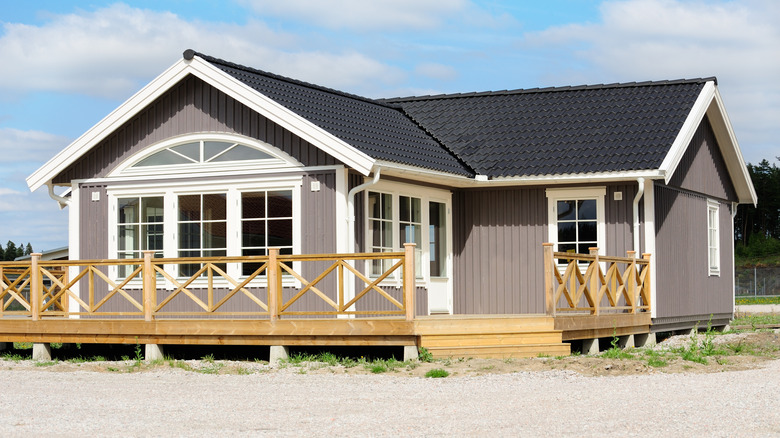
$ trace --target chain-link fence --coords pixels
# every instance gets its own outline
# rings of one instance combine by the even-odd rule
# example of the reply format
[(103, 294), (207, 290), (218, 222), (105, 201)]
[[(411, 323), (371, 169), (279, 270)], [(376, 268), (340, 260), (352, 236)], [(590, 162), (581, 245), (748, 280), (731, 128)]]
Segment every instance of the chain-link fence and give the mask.
[(735, 296), (767, 296), (780, 295), (780, 267), (755, 267), (751, 268), (737, 268), (735, 272)]

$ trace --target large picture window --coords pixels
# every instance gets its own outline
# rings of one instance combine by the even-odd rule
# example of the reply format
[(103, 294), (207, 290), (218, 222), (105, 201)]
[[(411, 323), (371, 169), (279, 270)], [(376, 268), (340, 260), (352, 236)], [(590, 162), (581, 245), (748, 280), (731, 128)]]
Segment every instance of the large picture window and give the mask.
[[(227, 255), (227, 218), (226, 197), (225, 193), (209, 194), (183, 195), (178, 196), (178, 257), (218, 257)], [(181, 265), (179, 275), (184, 276), (192, 276), (201, 266), (196, 264)], [(224, 265), (220, 267), (225, 270)]]
[[(243, 256), (260, 256), (268, 254), (268, 248), (273, 247), (280, 248), (280, 254), (293, 254), (293, 198), (291, 190), (248, 192), (241, 194), (242, 215), (241, 222), (242, 238), (241, 247)], [(248, 275), (258, 268), (258, 264), (243, 264), (243, 275)]]

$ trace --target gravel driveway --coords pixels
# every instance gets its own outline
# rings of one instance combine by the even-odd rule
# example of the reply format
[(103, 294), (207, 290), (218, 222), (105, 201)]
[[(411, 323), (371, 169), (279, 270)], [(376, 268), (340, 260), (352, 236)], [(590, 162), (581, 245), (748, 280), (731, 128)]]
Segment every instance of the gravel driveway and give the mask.
[(780, 436), (780, 361), (772, 360), (753, 370), (703, 374), (664, 374), (586, 377), (567, 370), (431, 379), (384, 375), (296, 374), (293, 369), (246, 375), (207, 375), (174, 369), (126, 374), (77, 371), (57, 372), (13, 368), (0, 370), (0, 436), (456, 436), (680, 436)]

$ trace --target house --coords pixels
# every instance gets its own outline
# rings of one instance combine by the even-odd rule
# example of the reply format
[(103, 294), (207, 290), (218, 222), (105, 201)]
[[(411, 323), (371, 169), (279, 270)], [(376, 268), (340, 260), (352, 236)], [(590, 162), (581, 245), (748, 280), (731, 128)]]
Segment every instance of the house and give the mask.
[[(457, 94), (374, 100), (271, 74), (188, 50), (180, 60), (26, 179), (32, 191), (47, 185), (52, 199), (69, 206), (69, 255), (75, 260), (139, 258), (144, 250), (163, 258), (267, 255), (270, 247), (280, 248), (281, 255), (396, 251), (406, 243), (415, 243), (416, 315), (481, 315), (542, 314), (546, 312), (543, 243), (551, 242), (559, 253), (586, 253), (595, 246), (601, 256), (624, 256), (630, 251), (649, 254), (650, 332), (689, 329), (699, 322), (726, 325), (733, 314), (733, 216), (737, 203), (756, 203), (756, 196), (714, 78)], [(380, 275), (390, 262), (378, 260), (356, 265), (367, 277)], [(199, 264), (169, 265), (173, 278), (194, 274)], [(227, 267), (235, 276), (248, 275), (253, 265)], [(70, 189), (69, 199), (59, 196), (55, 187)]]

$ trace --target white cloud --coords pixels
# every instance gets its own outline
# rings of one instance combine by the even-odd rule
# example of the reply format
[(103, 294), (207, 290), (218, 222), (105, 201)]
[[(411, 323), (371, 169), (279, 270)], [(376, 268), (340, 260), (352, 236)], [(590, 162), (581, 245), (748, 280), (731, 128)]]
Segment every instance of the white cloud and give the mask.
[(0, 165), (7, 165), (13, 163), (17, 170), (21, 162), (33, 162), (41, 164), (49, 157), (53, 156), (67, 145), (70, 141), (67, 138), (39, 131), (30, 130), (28, 131), (11, 128), (0, 128)]
[(576, 24), (551, 28), (544, 31), (527, 35), (523, 47), (565, 52), (563, 57), (573, 56), (580, 61), (558, 70), (547, 72), (547, 78), (555, 83), (571, 82), (572, 77), (591, 83), (687, 78), (716, 76), (738, 138), (748, 161), (757, 161), (759, 146), (765, 154), (768, 145), (774, 143), (774, 155), (780, 155), (776, 140), (779, 134), (776, 121), (780, 119), (780, 49), (780, 3), (773, 0), (755, 0), (724, 2), (657, 0), (606, 1), (601, 7), (601, 22), (593, 24)]
[(327, 1), (315, 0), (244, 0), (240, 2), (253, 8), (258, 14), (276, 16), (308, 22), (330, 29), (381, 30), (391, 30), (404, 31), (410, 29), (420, 30), (437, 28), (446, 20), (464, 12), (472, 6), (468, 0), (331, 0)]
[(373, 89), (376, 85), (397, 83), (401, 72), (367, 56), (350, 51), (327, 52), (301, 48), (306, 42), (297, 36), (271, 30), (262, 22), (250, 19), (245, 25), (192, 21), (187, 21), (172, 13), (138, 9), (120, 3), (89, 12), (81, 11), (65, 15), (53, 15), (50, 21), (39, 26), (6, 22), (0, 41), (0, 59), (4, 60), (0, 75), (0, 91), (6, 95), (31, 91), (51, 91), (77, 93), (116, 99), (127, 97), (176, 61), (184, 50), (190, 48), (222, 58), (306, 80), (315, 80), (320, 84), (356, 89)]

